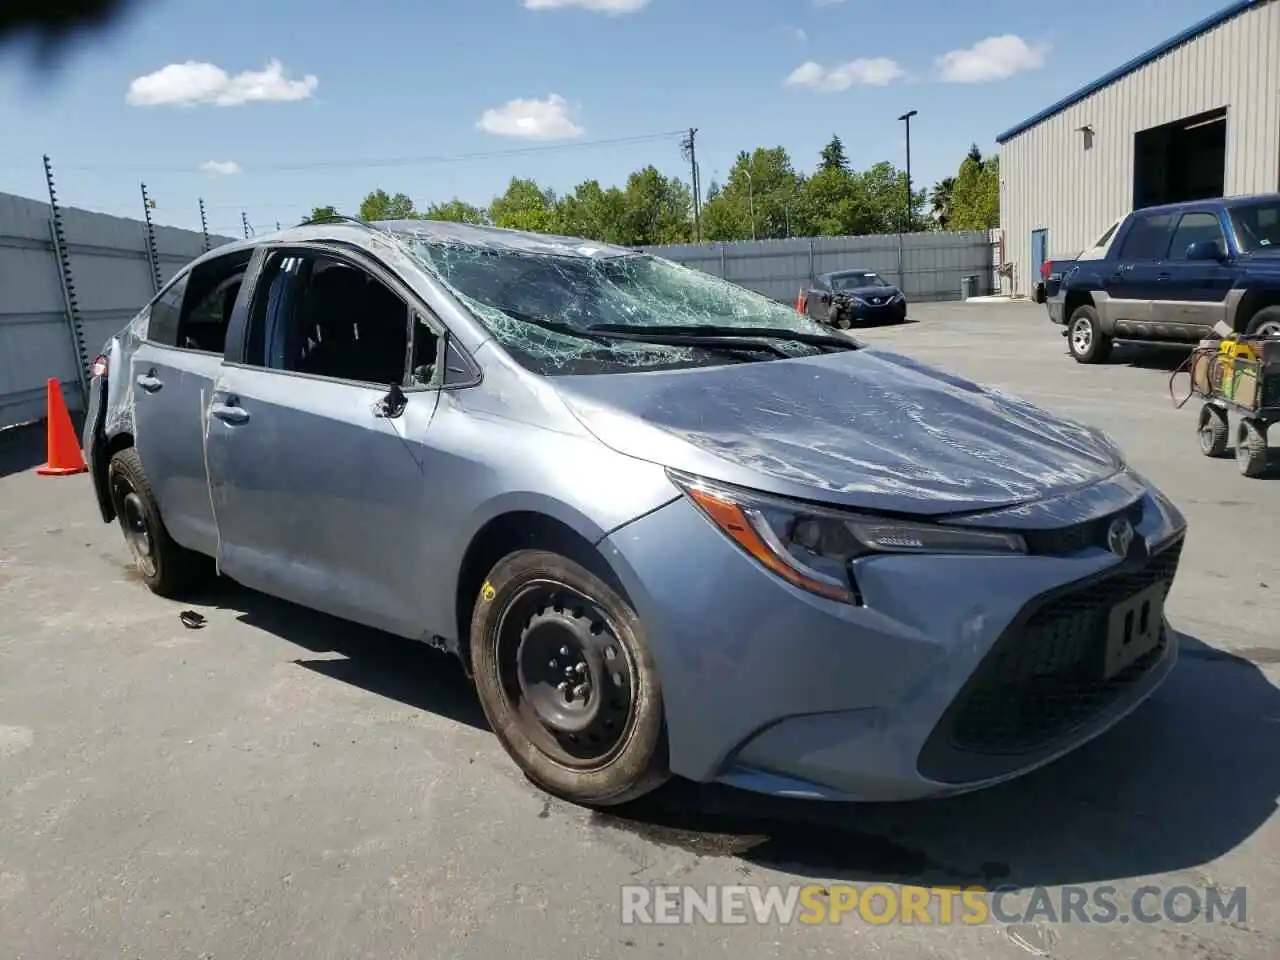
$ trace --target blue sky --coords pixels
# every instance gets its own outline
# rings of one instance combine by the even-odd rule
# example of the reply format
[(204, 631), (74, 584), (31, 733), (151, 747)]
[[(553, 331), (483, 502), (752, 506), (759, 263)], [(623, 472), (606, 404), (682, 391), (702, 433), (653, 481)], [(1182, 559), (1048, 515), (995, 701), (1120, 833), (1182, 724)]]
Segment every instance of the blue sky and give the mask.
[(992, 150), (997, 133), (1224, 5), (1225, 0), (1076, 0), (1069, 4), (1005, 0), (368, 0), (362, 4), (333, 0), (144, 0), (115, 31), (72, 48), (53, 72), (41, 73), (21, 45), (0, 49), (0, 191), (45, 197), (41, 154), (52, 155), (63, 203), (125, 216), (140, 215), (139, 182), (146, 180), (158, 222), (198, 228), (198, 198), (205, 198), (212, 230), (239, 234), (242, 208), (258, 232), (296, 220), (318, 203), (350, 210), (374, 187), (408, 193), (420, 206), (454, 197), (485, 204), (513, 175), (531, 176), (562, 191), (589, 177), (614, 184), (645, 163), (688, 178), (675, 136), (615, 142), (696, 127), (704, 184), (724, 176), (740, 148), (785, 145), (799, 167), (811, 167), (831, 133), (839, 133), (855, 166), (904, 159), (901, 113), (912, 108), (912, 176), (925, 185), (953, 172), (971, 142)]

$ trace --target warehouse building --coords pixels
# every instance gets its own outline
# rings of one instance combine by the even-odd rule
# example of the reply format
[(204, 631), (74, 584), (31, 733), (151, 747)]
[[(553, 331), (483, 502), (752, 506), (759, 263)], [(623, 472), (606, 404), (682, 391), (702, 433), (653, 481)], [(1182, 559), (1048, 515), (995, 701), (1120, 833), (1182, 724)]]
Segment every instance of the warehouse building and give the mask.
[(1280, 191), (1280, 0), (1239, 0), (1226, 8), (1000, 135), (1002, 292), (1031, 296), (1042, 263), (1050, 256), (1072, 256), (1095, 241), (1116, 220), (1136, 207), (1211, 197)]

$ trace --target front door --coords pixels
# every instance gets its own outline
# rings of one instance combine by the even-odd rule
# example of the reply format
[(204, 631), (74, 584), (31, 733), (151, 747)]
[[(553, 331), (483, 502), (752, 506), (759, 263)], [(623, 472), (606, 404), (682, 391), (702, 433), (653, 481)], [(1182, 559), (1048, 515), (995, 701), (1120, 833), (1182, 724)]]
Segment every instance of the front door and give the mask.
[(1162, 270), (1164, 278), (1158, 298), (1153, 304), (1153, 322), (1186, 328), (1182, 335), (1188, 338), (1198, 337), (1209, 327), (1226, 318), (1226, 298), (1235, 281), (1237, 270), (1223, 262), (1215, 260), (1189, 260), (1186, 253), (1192, 243), (1207, 241), (1216, 242), (1225, 255), (1228, 247), (1218, 214), (1208, 211), (1183, 213), (1174, 231), (1168, 255)]
[(169, 534), (181, 546), (211, 555), (216, 551), (217, 534), (210, 503), (205, 466), (203, 415), (222, 363), (227, 327), (252, 253), (240, 251), (208, 260), (177, 276), (151, 306), (147, 335), (130, 360), (131, 389), (133, 393), (135, 444)]
[(242, 362), (228, 363), (215, 385), (210, 406), (207, 447), (212, 495), (219, 531), (219, 566), (227, 575), (253, 588), (342, 617), (411, 637), (451, 631), (420, 621), (424, 553), (431, 532), (422, 525), (430, 510), (431, 471), (425, 441), (439, 395), (435, 388), (437, 336), (415, 336), (418, 355), (410, 355), (410, 322), (421, 324), (400, 289), (373, 275), (366, 263), (308, 248), (272, 251), (266, 262), (248, 326)]

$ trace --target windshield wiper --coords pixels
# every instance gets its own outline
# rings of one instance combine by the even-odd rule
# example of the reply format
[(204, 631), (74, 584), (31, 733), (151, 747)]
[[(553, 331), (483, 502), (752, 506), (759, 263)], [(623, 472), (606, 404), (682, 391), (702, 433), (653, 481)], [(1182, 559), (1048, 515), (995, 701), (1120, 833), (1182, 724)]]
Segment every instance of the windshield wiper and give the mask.
[[(730, 328), (692, 326), (684, 327), (643, 327), (619, 324), (594, 325), (582, 328), (533, 314), (504, 309), (506, 314), (553, 332), (604, 344), (614, 341), (624, 341), (659, 345), (696, 347), (734, 354), (768, 352), (785, 359), (791, 356), (779, 347), (750, 338), (740, 338), (741, 331)], [(797, 339), (784, 331), (771, 331), (786, 339)]]
[[(772, 327), (752, 328), (748, 327), (713, 325), (650, 325), (596, 324), (584, 328), (590, 333), (639, 335), (645, 337), (689, 337), (715, 342), (731, 341), (748, 343), (756, 339), (789, 341), (817, 347), (826, 347), (843, 350), (856, 350), (861, 348), (862, 344), (850, 338), (832, 335), (810, 333)], [(787, 355), (775, 348), (764, 347), (782, 355)], [(757, 349), (765, 345), (755, 345)]]

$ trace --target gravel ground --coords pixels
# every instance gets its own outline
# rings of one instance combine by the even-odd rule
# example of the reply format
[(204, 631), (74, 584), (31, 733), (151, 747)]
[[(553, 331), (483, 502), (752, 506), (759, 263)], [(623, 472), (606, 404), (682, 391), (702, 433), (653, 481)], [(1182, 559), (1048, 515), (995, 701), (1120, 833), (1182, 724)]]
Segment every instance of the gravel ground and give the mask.
[[(1186, 512), (1193, 529), (1169, 609), (1185, 652), (1170, 682), (1120, 727), (1062, 761), (1005, 787), (948, 801), (881, 807), (778, 802), (680, 783), (607, 817), (549, 799), (524, 782), (490, 734), (458, 666), (431, 651), (228, 586), (198, 605), (209, 625), (193, 632), (179, 623), (180, 606), (153, 597), (135, 580), (119, 532), (98, 519), (87, 478), (38, 478), (39, 437), (0, 437), (0, 958), (418, 958), (820, 957), (957, 958), (1273, 958), (1280, 955), (1280, 818), (1280, 643), (1275, 626), (1280, 606), (1280, 484), (1239, 477), (1233, 464), (1202, 459), (1194, 435), (1194, 408), (1174, 409), (1167, 378), (1185, 353), (1120, 353), (1105, 367), (1076, 366), (1037, 306), (939, 304), (916, 307), (915, 322), (860, 335), (1107, 429)], [(1114, 886), (1121, 904), (1143, 885), (1246, 888), (1247, 914), (1226, 922), (933, 926), (917, 924), (623, 925), (622, 885), (803, 883), (1043, 885), (1048, 888)]]

